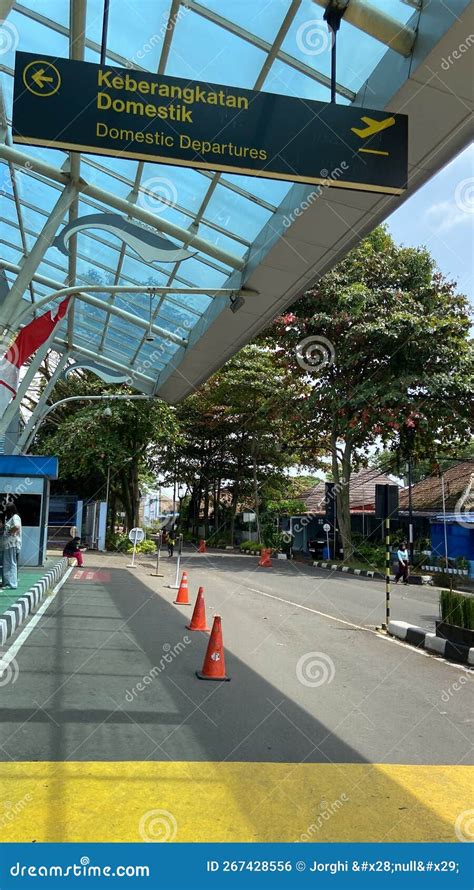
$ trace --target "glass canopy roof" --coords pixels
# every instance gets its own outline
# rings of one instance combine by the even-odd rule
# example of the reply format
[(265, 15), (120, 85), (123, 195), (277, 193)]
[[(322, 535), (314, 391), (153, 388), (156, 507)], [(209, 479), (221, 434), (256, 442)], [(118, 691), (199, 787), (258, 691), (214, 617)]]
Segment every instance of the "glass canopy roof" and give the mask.
[[(193, 258), (173, 264), (147, 263), (114, 234), (98, 229), (79, 232), (72, 262), (53, 245), (48, 247), (22, 299), (35, 303), (66, 284), (95, 285), (127, 285), (205, 289), (210, 293), (172, 293), (150, 297), (148, 293), (118, 294), (94, 292), (94, 303), (75, 298), (73, 314), (61, 324), (54, 347), (77, 358), (93, 352), (101, 364), (135, 373), (134, 387), (150, 392), (159, 390), (159, 375), (168, 364), (178, 365), (184, 344), (206, 321), (214, 290), (224, 288), (235, 267), (231, 258), (244, 258), (264, 226), (268, 224), (293, 183), (94, 155), (76, 154), (73, 162), (65, 151), (25, 146), (23, 152), (58, 169), (80, 162), (80, 177), (106, 192), (152, 212), (158, 221), (171, 222), (220, 250), (220, 260), (201, 249)], [(109, 64), (315, 100), (329, 101), (330, 49), (323, 8), (310, 0), (222, 0), (110, 0), (106, 58)], [(73, 0), (73, 9), (86, 11), (85, 35), (70, 30), (70, 0), (25, 0), (14, 4), (0, 32), (0, 64), (7, 144), (11, 144), (11, 129), (14, 57), (16, 50), (66, 57), (83, 55), (86, 61), (99, 62), (104, 0)], [(30, 254), (65, 185), (28, 165), (14, 166), (1, 161), (0, 172), (1, 259), (6, 260), (7, 279), (11, 285), (23, 260)], [(338, 102), (350, 103), (388, 48), (384, 44), (343, 19), (338, 38)], [(377, 6), (403, 26), (414, 13), (415, 3), (398, 0), (385, 0)], [(74, 212), (76, 216), (113, 210), (113, 206), (80, 192)], [(154, 325), (154, 342), (148, 342), (146, 327), (151, 312)], [(58, 231), (72, 218), (66, 213)]]

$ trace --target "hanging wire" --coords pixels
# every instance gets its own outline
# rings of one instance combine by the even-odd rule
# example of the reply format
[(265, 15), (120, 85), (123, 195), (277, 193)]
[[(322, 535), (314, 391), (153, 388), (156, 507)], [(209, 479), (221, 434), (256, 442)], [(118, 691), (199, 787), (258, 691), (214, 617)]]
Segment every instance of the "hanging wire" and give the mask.
[(104, 0), (104, 10), (103, 14), (102, 35), (101, 43), (100, 64), (105, 66), (106, 62), (107, 34), (108, 30), (109, 8), (109, 0)]

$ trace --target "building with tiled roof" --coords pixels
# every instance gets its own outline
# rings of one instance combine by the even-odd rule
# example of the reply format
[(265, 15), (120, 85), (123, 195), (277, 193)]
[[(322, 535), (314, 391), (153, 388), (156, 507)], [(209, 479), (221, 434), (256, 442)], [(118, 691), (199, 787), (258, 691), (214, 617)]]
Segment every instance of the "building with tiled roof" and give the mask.
[[(376, 468), (365, 468), (351, 475), (350, 486), (350, 508), (352, 513), (367, 512), (375, 512), (375, 484), (396, 484), (392, 478)], [(325, 481), (320, 481), (296, 498), (304, 503), (301, 513), (325, 514)]]
[[(471, 482), (471, 478), (474, 473), (474, 459), (457, 463), (443, 473), (444, 486), (445, 508), (447, 513), (455, 512), (458, 504), (467, 493)], [(440, 514), (443, 510), (443, 501), (442, 480), (440, 474), (434, 474), (412, 486), (412, 504), (414, 512), (429, 515)], [(408, 489), (404, 489), (400, 494), (400, 510), (404, 511), (408, 510)], [(471, 511), (474, 511), (474, 502), (471, 506)]]

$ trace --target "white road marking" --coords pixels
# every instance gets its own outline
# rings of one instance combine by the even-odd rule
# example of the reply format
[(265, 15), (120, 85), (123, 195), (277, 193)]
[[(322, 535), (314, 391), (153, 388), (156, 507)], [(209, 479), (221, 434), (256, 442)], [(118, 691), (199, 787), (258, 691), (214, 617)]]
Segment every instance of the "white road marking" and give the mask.
[(412, 652), (444, 664), (459, 671), (471, 672), (469, 666), (456, 663), (447, 660), (443, 658), (437, 657), (431, 653), (419, 648), (415, 647), (396, 638), (369, 627), (353, 623), (303, 605), (245, 585), (246, 589), (257, 594), (273, 599), (285, 604), (301, 609), (344, 625), (354, 629), (361, 630), (374, 635), (380, 640), (386, 641), (392, 644), (398, 645), (410, 650)]
[(4, 672), (15, 658), (17, 654), (32, 632), (51, 603), (55, 598), (57, 594), (76, 566), (71, 566), (60, 581), (52, 591), (48, 593), (44, 601), (15, 641), (5, 653), (0, 660), (0, 673)]
[(333, 616), (327, 613), (322, 612), (295, 602), (279, 597), (251, 587), (247, 587), (248, 590), (273, 599), (277, 600), (281, 602), (330, 619), (337, 622), (355, 629), (360, 629), (380, 637), (380, 634), (374, 629), (347, 621)]

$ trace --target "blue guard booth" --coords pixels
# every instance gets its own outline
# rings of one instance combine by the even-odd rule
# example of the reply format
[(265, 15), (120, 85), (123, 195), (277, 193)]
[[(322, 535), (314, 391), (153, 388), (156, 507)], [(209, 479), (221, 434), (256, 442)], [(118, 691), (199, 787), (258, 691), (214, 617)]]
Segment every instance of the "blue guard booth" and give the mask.
[(5, 455), (0, 455), (0, 511), (3, 512), (8, 502), (13, 502), (22, 521), (23, 528), (22, 547), (19, 561), (21, 565), (37, 566), (43, 565), (46, 559), (50, 481), (58, 477), (58, 458), (53, 456), (21, 455)]

